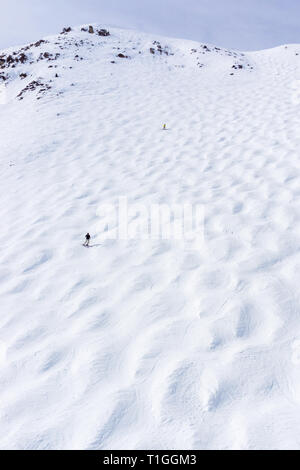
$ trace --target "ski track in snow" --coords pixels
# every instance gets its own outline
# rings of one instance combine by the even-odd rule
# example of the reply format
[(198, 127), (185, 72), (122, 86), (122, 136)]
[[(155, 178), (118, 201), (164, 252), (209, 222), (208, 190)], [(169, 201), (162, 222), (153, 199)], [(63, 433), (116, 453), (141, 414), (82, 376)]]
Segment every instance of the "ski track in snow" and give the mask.
[[(0, 447), (18, 449), (249, 449), (300, 448), (300, 365), (293, 361), (293, 344), (300, 336), (299, 268), (300, 264), (300, 105), (293, 97), (293, 85), (300, 77), (300, 45), (246, 54), (255, 69), (232, 72), (224, 58), (215, 54), (206, 68), (194, 68), (189, 50), (197, 43), (167, 39), (161, 41), (175, 50), (174, 58), (152, 57), (150, 53), (131, 60), (112, 58), (112, 44), (151, 44), (151, 36), (111, 29), (112, 37), (101, 39), (104, 45), (70, 70), (58, 68), (57, 90), (64, 90), (62, 95), (47, 94), (38, 102), (30, 94), (20, 103), (10, 95), (7, 105), (0, 106), (1, 129), (0, 276), (1, 313), (0, 318)], [(100, 204), (115, 202), (119, 196), (127, 196), (130, 203), (153, 204), (191, 203), (205, 205), (205, 245), (200, 249), (193, 243), (163, 240), (99, 240), (97, 210)], [(84, 249), (81, 242), (87, 230), (92, 234), (92, 248)], [(45, 72), (43, 65), (35, 65), (37, 77)], [(161, 131), (162, 123), (167, 123), (168, 131)]]

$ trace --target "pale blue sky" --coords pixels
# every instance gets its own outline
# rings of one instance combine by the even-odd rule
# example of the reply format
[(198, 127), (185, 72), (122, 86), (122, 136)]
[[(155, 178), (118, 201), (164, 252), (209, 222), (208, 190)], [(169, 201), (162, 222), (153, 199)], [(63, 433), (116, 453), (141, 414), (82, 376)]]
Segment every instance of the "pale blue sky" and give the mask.
[(11, 46), (23, 44), (60, 31), (63, 26), (93, 22), (108, 25), (135, 29), (151, 33), (196, 40), (213, 43), (217, 45), (243, 50), (255, 50), (267, 48), (287, 43), (300, 43), (300, 0), (0, 0), (0, 13), (1, 17), (0, 36), (0, 49)]

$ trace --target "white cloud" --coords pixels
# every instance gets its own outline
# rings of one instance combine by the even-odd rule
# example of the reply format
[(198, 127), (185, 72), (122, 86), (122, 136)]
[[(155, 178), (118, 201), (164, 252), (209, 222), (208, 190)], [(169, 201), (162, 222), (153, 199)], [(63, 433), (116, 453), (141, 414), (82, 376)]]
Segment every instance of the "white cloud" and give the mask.
[(90, 22), (97, 22), (127, 28), (139, 29), (143, 31), (213, 43), (226, 47), (247, 50), (263, 49), (286, 43), (300, 42), (299, 16), (300, 12), (300, 2), (293, 0), (135, 0), (84, 0), (9, 0), (0, 0), (1, 23), (0, 40), (0, 49), (12, 45), (22, 44), (59, 31), (62, 26), (80, 24)]

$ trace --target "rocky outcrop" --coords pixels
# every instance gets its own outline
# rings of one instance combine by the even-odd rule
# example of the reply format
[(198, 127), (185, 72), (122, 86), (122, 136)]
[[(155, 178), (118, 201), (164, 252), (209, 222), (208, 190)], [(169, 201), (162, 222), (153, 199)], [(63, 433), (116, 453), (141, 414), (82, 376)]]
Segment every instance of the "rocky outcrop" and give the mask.
[(72, 31), (72, 28), (70, 27), (65, 27), (61, 33), (62, 34), (66, 34)]
[(87, 32), (91, 34), (97, 34), (97, 35), (105, 37), (110, 36), (110, 32), (108, 30), (104, 29), (96, 29), (96, 31), (92, 25), (91, 24), (88, 28), (84, 27), (81, 28), (82, 33), (83, 32)]
[(0, 83), (3, 82), (7, 81), (9, 77), (7, 77), (9, 76), (3, 73), (0, 73)]
[(38, 61), (43, 60), (53, 61), (58, 59), (59, 58), (61, 54), (59, 53), (53, 54), (48, 52), (44, 52), (39, 55)]
[(153, 44), (154, 47), (151, 47), (150, 49), (150, 53), (154, 55), (157, 53), (157, 54), (164, 55), (162, 54), (169, 55), (174, 55), (170, 53), (168, 46), (166, 46), (162, 47), (159, 41), (154, 41)]
[(14, 68), (18, 63), (22, 64), (27, 63), (28, 59), (27, 55), (23, 52), (15, 52), (13, 53), (8, 55), (4, 54), (0, 55), (0, 68), (2, 69), (11, 67)]
[[(17, 95), (17, 97), (19, 100), (23, 100), (24, 98), (24, 94), (26, 94), (26, 92), (38, 90), (38, 94), (42, 94), (48, 90), (52, 88), (51, 87), (49, 84), (45, 84), (43, 83), (39, 80), (35, 80), (31, 82)], [(40, 99), (41, 97), (42, 96), (38, 96), (37, 99)]]
[(101, 30), (97, 30), (97, 34), (100, 36), (104, 36), (105, 37), (110, 36), (110, 32), (108, 30), (104, 29), (99, 29)]

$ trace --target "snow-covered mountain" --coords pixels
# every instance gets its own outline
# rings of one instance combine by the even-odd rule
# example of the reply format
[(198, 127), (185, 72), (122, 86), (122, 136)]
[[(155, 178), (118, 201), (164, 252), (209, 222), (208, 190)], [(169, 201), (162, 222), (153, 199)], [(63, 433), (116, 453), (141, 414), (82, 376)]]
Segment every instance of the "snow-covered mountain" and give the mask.
[[(70, 29), (27, 46), (0, 52), (1, 103), (0, 110), (1, 171), (0, 324), (0, 447), (19, 449), (211, 449), (300, 448), (300, 304), (299, 291), (300, 239), (300, 44), (246, 54), (215, 46), (93, 25)], [(100, 206), (117, 204), (120, 197), (144, 207), (187, 203), (204, 207), (204, 245), (195, 241), (160, 239), (116, 239), (103, 235)], [(92, 234), (91, 248), (81, 247), (86, 231)]]

